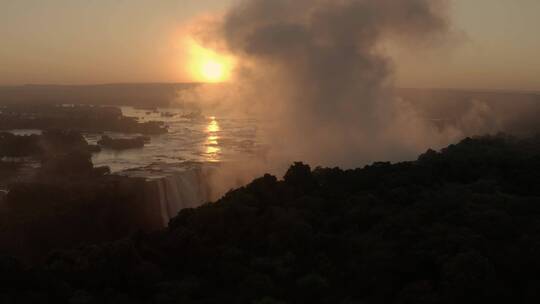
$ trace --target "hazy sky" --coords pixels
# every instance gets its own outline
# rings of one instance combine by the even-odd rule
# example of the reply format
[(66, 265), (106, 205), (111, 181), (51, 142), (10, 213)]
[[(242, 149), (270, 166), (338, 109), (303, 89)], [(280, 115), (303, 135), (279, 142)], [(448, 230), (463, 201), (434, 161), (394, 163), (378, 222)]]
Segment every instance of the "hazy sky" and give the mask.
[[(177, 33), (183, 22), (199, 14), (226, 8), (233, 0), (0, 0), (0, 84), (52, 83), (57, 84), (69, 83), (146, 82), (169, 82), (190, 81), (189, 76), (183, 72), (180, 46)], [(540, 0), (450, 0), (456, 40), (433, 51), (400, 51), (396, 67), (397, 71), (396, 82), (402, 86), (540, 90)]]

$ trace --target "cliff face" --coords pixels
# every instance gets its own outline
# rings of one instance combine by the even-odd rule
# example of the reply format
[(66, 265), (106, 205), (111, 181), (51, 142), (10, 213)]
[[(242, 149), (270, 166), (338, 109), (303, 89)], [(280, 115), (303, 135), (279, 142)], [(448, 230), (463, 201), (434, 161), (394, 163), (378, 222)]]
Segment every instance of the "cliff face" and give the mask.
[[(106, 167), (95, 168), (91, 161), (90, 147), (80, 133), (72, 131), (45, 131), (42, 135), (20, 136), (0, 132), (0, 155), (21, 158), (29, 158), (16, 163), (0, 162), (0, 254), (12, 255), (32, 263), (42, 261), (51, 251), (72, 248), (83, 244), (100, 243), (126, 237), (138, 231), (151, 232), (167, 227), (171, 218), (175, 217), (181, 209), (198, 207), (209, 201), (209, 191), (207, 179), (208, 171), (198, 166), (159, 179), (148, 181), (142, 178), (133, 178), (111, 175)], [(36, 166), (25, 171), (20, 167), (25, 165), (31, 160)]]
[(18, 136), (7, 133), (0, 133), (0, 157), (8, 156), (17, 162), (0, 162), (0, 254), (16, 256), (28, 262), (42, 261), (51, 251), (70, 248), (84, 244), (110, 241), (127, 236), (139, 230), (152, 231), (163, 227), (159, 205), (159, 194), (149, 192), (149, 185), (144, 179), (140, 179), (109, 175), (109, 169), (105, 167), (95, 168), (91, 162), (91, 147), (79, 132), (67, 131), (46, 131), (40, 135)]
[[(209, 201), (209, 188), (202, 169), (191, 169), (158, 179), (148, 181), (141, 178), (133, 178), (111, 175), (81, 175), (85, 173), (63, 158), (58, 160), (54, 171), (50, 162), (40, 170), (36, 178), (24, 183), (14, 183), (9, 185), (9, 191), (1, 192), (0, 203), (0, 219), (3, 223), (0, 227), (0, 254), (17, 256), (29, 262), (40, 261), (53, 250), (72, 248), (82, 244), (99, 243), (126, 237), (138, 231), (153, 232), (167, 227), (171, 219), (184, 209), (197, 207)], [(60, 168), (71, 167), (71, 174)], [(65, 180), (67, 175), (72, 180)]]
[(11, 184), (9, 192), (0, 203), (0, 218), (2, 222), (0, 229), (0, 254), (16, 256), (30, 262), (42, 261), (51, 251), (72, 248), (83, 244), (100, 243), (125, 237), (138, 231), (154, 231), (163, 227), (156, 198), (152, 193), (147, 191), (148, 184), (145, 180), (114, 176), (106, 176), (97, 178), (79, 179), (73, 182), (57, 181), (52, 183), (38, 182)]

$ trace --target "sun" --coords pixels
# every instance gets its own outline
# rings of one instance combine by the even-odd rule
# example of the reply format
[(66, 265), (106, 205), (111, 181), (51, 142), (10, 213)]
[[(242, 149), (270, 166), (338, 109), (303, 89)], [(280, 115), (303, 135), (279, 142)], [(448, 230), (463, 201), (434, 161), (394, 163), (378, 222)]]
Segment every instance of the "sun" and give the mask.
[(227, 81), (231, 78), (234, 65), (234, 59), (233, 57), (202, 46), (193, 39), (188, 39), (186, 43), (188, 51), (187, 66), (188, 73), (193, 80), (199, 82), (218, 83)]
[(214, 82), (219, 82), (224, 80), (225, 73), (225, 69), (224, 64), (215, 60), (208, 60), (207, 62), (203, 62), (201, 66), (201, 76), (207, 80), (207, 81)]

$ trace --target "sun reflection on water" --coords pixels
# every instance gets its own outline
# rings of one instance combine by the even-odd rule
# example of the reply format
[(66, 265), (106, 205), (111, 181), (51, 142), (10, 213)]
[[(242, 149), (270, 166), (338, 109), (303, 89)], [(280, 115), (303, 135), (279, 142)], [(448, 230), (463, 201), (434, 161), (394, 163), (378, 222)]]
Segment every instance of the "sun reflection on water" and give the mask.
[(207, 128), (207, 131), (210, 133), (215, 133), (221, 131), (220, 127), (215, 117), (210, 117), (210, 122)]
[(221, 129), (217, 120), (216, 117), (210, 117), (210, 121), (206, 129), (208, 136), (206, 142), (206, 153), (207, 161), (212, 162), (219, 162), (220, 160), (221, 149), (219, 146), (219, 133)]

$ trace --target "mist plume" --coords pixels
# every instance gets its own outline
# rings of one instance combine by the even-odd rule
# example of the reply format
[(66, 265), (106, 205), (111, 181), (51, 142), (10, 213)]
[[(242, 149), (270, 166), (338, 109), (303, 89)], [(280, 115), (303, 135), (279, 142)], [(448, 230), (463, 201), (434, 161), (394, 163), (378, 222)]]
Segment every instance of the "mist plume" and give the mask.
[(442, 132), (434, 129), (417, 117), (412, 109), (391, 94), (392, 80), (392, 60), (381, 51), (381, 44), (388, 40), (404, 43), (421, 43), (426, 45), (446, 35), (449, 30), (445, 1), (421, 0), (295, 0), (245, 0), (228, 10), (221, 22), (213, 23), (209, 30), (197, 33), (200, 40), (210, 47), (221, 46), (238, 58), (235, 83), (238, 100), (228, 105), (253, 111), (266, 121), (276, 122), (269, 127), (266, 135), (274, 154), (287, 161), (302, 160), (318, 165), (358, 166), (376, 160), (403, 160), (433, 146), (439, 146), (458, 136), (453, 130)]

